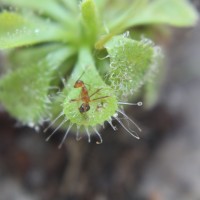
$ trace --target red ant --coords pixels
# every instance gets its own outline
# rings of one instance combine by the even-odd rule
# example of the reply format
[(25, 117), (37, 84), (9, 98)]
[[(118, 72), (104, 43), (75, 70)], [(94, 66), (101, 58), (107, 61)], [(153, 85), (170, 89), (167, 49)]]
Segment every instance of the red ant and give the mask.
[(75, 82), (74, 87), (75, 88), (81, 88), (80, 98), (75, 99), (71, 99), (70, 102), (78, 101), (82, 101), (83, 102), (79, 108), (80, 113), (82, 113), (86, 112), (90, 110), (90, 106), (89, 103), (100, 99), (109, 97), (110, 96), (105, 96), (97, 98), (91, 100), (90, 98), (94, 95), (98, 93), (102, 88), (96, 90), (93, 94), (89, 95), (88, 90), (86, 87), (86, 84), (81, 80), (80, 79), (84, 73), (83, 71), (83, 73), (77, 81)]

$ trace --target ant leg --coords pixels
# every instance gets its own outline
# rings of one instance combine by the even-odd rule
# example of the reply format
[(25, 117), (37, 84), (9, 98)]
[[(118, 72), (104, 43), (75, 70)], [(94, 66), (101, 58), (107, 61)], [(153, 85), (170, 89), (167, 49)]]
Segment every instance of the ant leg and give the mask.
[(84, 71), (84, 68), (81, 74), (77, 80), (80, 80), (82, 77), (86, 72), (89, 66), (86, 66)]
[(101, 90), (103, 89), (101, 88), (99, 89), (98, 89), (92, 94), (89, 96), (91, 97), (97, 93)]
[(68, 102), (77, 102), (82, 100), (81, 95), (80, 94), (79, 97), (75, 99), (72, 99)]
[(70, 102), (75, 102), (83, 100), (80, 98), (76, 98), (78, 99), (71, 99)]
[(103, 97), (96, 98), (91, 100), (90, 102), (95, 101), (101, 99), (111, 97), (109, 96), (101, 96)]

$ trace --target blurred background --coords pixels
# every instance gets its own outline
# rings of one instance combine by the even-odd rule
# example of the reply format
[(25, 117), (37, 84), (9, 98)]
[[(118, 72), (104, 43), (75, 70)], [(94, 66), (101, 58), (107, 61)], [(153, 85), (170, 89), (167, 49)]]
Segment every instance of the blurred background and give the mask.
[[(0, 107), (0, 200), (113, 200), (200, 200), (200, 194), (200, 81), (200, 22), (194, 28), (186, 29), (173, 29), (171, 37), (165, 44), (165, 58), (166, 76), (159, 94), (159, 101), (153, 108), (146, 110), (141, 108), (127, 107), (127, 113), (142, 128), (141, 139), (137, 141), (128, 134), (118, 125), (119, 131), (114, 132), (108, 125), (102, 132), (104, 142), (100, 145), (95, 145), (95, 137), (92, 143), (88, 144), (86, 139), (77, 142), (72, 134), (68, 138), (65, 145), (61, 150), (57, 149), (64, 132), (59, 132), (47, 143), (44, 139), (52, 132), (45, 133), (41, 131), (37, 132), (27, 127), (21, 127)], [(199, 1), (194, 1), (197, 7), (200, 7)], [(0, 64), (4, 59), (0, 57)]]

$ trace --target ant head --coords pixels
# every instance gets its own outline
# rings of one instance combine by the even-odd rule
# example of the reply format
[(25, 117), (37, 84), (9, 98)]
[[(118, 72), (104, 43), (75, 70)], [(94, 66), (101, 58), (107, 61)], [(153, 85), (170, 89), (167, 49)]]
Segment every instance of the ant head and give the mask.
[(88, 103), (83, 103), (80, 107), (79, 109), (80, 113), (83, 113), (88, 111), (89, 109), (90, 111), (90, 107)]
[(74, 85), (74, 89), (75, 88), (83, 87), (84, 86), (84, 82), (80, 80), (77, 80)]
[(80, 80), (81, 78), (85, 73), (85, 71), (82, 72), (82, 73), (76, 82), (75, 81), (74, 88), (84, 87), (82, 86), (84, 86), (84, 82)]

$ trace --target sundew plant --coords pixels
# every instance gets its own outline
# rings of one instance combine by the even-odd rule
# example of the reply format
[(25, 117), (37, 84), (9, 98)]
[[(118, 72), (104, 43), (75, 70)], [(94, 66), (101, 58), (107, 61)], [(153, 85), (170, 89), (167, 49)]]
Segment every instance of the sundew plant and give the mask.
[[(138, 139), (137, 131), (141, 130), (125, 113), (122, 106), (130, 104), (136, 93), (142, 86), (147, 88), (146, 93), (155, 91), (155, 83), (157, 79), (161, 54), (160, 48), (145, 36), (145, 27), (160, 27), (164, 25), (181, 27), (192, 26), (197, 22), (197, 13), (189, 2), (185, 0), (84, 0), (37, 0), (33, 1), (23, 0), (0, 0), (0, 48), (7, 59), (0, 81), (0, 102), (10, 114), (23, 124), (33, 127), (37, 127), (49, 119), (50, 126), (54, 126), (54, 130), (47, 140), (60, 128), (66, 130), (60, 145), (61, 147), (70, 130), (76, 133), (77, 139), (86, 133), (89, 143), (91, 134), (97, 134), (101, 143), (100, 127), (107, 121), (114, 130), (118, 129), (111, 123), (114, 119), (129, 133)], [(127, 126), (122, 119), (123, 117), (127, 122)], [(134, 131), (132, 125), (139, 130)], [(140, 106), (142, 102), (134, 104)]]

